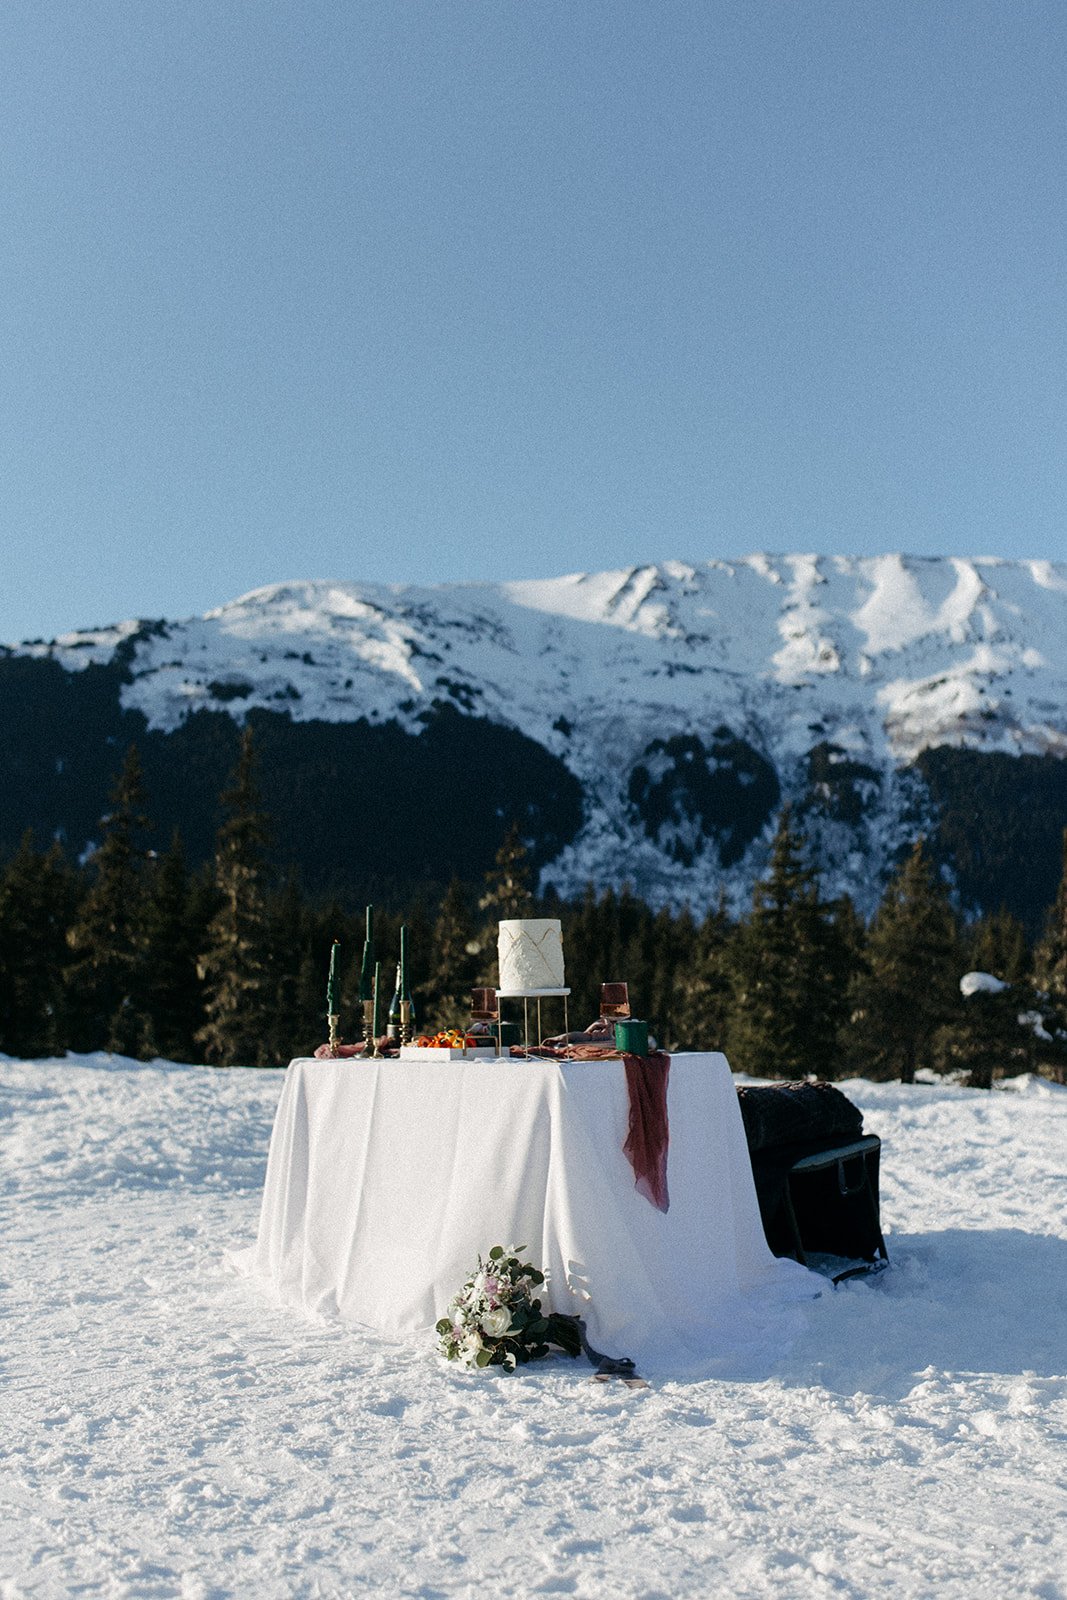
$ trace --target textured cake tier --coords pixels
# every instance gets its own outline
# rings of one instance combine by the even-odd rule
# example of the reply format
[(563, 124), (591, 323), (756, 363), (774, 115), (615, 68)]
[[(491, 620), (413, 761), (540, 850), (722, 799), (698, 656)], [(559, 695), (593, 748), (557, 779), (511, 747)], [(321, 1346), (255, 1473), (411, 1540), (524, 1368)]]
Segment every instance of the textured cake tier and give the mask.
[(498, 931), (499, 990), (513, 994), (558, 989), (565, 987), (561, 924), (558, 919), (514, 919), (499, 922)]

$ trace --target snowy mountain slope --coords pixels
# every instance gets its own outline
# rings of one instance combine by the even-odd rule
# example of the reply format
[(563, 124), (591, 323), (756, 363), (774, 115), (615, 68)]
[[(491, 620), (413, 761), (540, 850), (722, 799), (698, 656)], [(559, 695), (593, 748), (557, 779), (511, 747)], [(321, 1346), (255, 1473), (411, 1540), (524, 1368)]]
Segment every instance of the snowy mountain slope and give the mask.
[[(943, 744), (1016, 754), (1067, 753), (1067, 564), (983, 560), (756, 555), (737, 562), (680, 563), (530, 581), (425, 588), (321, 582), (274, 584), (187, 622), (99, 629), (20, 649), (76, 668), (126, 652), (129, 669), (122, 705), (142, 712), (151, 728), (174, 730), (198, 709), (224, 709), (239, 719), (252, 707), (285, 712), (294, 720), (395, 722), (414, 733), (435, 703), (517, 728), (558, 757), (582, 783), (586, 824), (545, 875), (566, 894), (621, 871), (654, 900), (744, 896), (765, 855), (767, 832), (782, 795), (807, 805), (831, 889), (869, 883), (916, 822), (916, 789), (901, 770), (922, 749)], [(849, 794), (828, 796), (839, 778)]]

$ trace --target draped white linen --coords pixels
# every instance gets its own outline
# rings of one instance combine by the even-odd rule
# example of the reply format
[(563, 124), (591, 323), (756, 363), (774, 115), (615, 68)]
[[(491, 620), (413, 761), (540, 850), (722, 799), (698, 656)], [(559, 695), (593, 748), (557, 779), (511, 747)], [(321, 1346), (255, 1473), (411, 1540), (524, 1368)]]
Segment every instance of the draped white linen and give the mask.
[(622, 1062), (491, 1061), (438, 1063), (297, 1059), (289, 1066), (271, 1142), (257, 1244), (238, 1264), (270, 1280), (283, 1299), (311, 1313), (335, 1315), (397, 1338), (427, 1334), (477, 1261), (493, 1244), (526, 1246), (526, 1256), (549, 1274), (548, 1306), (584, 1316), (593, 1346), (646, 1363), (655, 1354), (677, 1366), (735, 1347), (781, 1302), (815, 1294), (818, 1282), (795, 1263), (774, 1259), (764, 1240), (733, 1078), (721, 1054), (679, 1054), (671, 1062), (668, 1097), (670, 1210), (662, 1214), (638, 1193), (624, 1151), (629, 1103)]

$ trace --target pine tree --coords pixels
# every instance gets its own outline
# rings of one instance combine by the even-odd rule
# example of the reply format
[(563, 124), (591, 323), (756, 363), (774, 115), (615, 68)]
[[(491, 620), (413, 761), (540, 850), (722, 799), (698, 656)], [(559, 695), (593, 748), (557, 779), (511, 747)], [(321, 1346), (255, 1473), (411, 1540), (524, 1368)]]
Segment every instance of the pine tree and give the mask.
[(206, 1021), (195, 1036), (206, 1060), (214, 1065), (278, 1065), (272, 1050), (272, 1034), (276, 1016), (276, 976), (267, 906), (265, 852), (268, 835), (268, 822), (261, 810), (254, 772), (255, 754), (251, 730), (246, 728), (232, 785), (221, 799), (228, 814), (217, 835), (214, 877), (220, 907), (207, 928), (206, 943), (197, 963), (203, 985)]
[(26, 832), (15, 855), (0, 874), (0, 1050), (15, 1056), (33, 1057), (63, 1049), (66, 1045), (64, 1007), (63, 970), (68, 954), (66, 937), (81, 891), (80, 876), (67, 864), (57, 843), (42, 855), (34, 849), (32, 833)]
[[(649, 985), (643, 1004), (645, 1015), (650, 1022), (653, 1035), (661, 1045), (668, 1041), (674, 1044), (676, 1025), (676, 1000), (682, 955), (678, 922), (669, 909), (663, 908), (654, 917), (650, 917), (646, 947), (648, 959)], [(689, 932), (693, 922), (688, 918)]]
[(143, 838), (147, 823), (144, 814), (145, 796), (137, 748), (131, 744), (112, 796), (112, 811), (102, 820), (103, 840), (92, 861), (93, 880), (67, 936), (74, 958), (65, 972), (71, 1041), (77, 1050), (107, 1049), (130, 1055), (137, 1051), (144, 1022), (142, 985), (143, 973), (138, 937), (145, 855)]
[(674, 997), (669, 1038), (673, 1048), (700, 1050), (723, 1049), (732, 994), (731, 971), (731, 947), (732, 931), (724, 906), (721, 902), (717, 908), (709, 912), (701, 925), (696, 926), (688, 912), (683, 912), (676, 925), (677, 955), (674, 971)]
[(530, 885), (531, 874), (527, 847), (520, 834), (517, 823), (512, 823), (483, 881), (483, 889), (477, 903), (481, 920), (475, 935), (479, 948), (480, 958), (476, 966), (476, 982), (491, 984), (495, 979), (499, 921), (532, 916), (534, 912), (534, 903)]
[(733, 944), (733, 994), (727, 1031), (728, 1049), (733, 1067), (760, 1076), (791, 1078), (838, 1075), (838, 1035), (845, 1016), (849, 961), (847, 947), (828, 906), (819, 897), (817, 876), (803, 861), (801, 836), (794, 830), (789, 806), (783, 808), (767, 879), (755, 885), (752, 913), (739, 929)]
[(531, 875), (528, 849), (521, 837), (517, 823), (512, 823), (495, 857), (493, 866), (486, 874), (484, 891), (478, 903), (479, 910), (486, 915), (487, 924), (491, 925), (495, 944), (497, 922), (532, 915), (533, 903), (530, 883)]
[[(293, 1014), (289, 1020), (287, 1034), (290, 1055), (309, 1055), (321, 1044), (327, 1041), (329, 1032), (325, 999), (326, 976), (329, 969), (329, 947), (321, 958), (317, 959), (313, 943), (309, 940), (302, 954), (295, 981)], [(341, 1024), (341, 1038), (345, 1038), (344, 1023)]]
[(138, 1053), (146, 1060), (156, 1056), (179, 1061), (193, 1061), (195, 1054), (195, 1035), (203, 1020), (196, 960), (202, 933), (195, 916), (193, 897), (181, 839), (176, 830), (169, 851), (152, 861), (147, 871), (137, 934), (143, 976), (141, 986), (142, 1008)]
[[(269, 961), (274, 976), (272, 1021), (266, 1032), (264, 1045), (267, 1058), (282, 1063), (303, 1052), (309, 1037), (317, 1044), (326, 1039), (328, 1026), (324, 1019), (325, 966), (320, 983), (310, 1031), (301, 1014), (301, 977), (305, 955), (310, 951), (311, 937), (310, 920), (295, 873), (290, 869), (280, 889), (266, 896)], [(334, 906), (335, 925), (340, 926), (340, 914)]]
[(1027, 995), (1024, 988), (1008, 985), (1001, 990), (981, 989), (961, 997), (957, 1015), (939, 1030), (932, 1043), (932, 1054), (937, 1070), (963, 1072), (967, 1086), (991, 1090), (995, 1077), (1016, 1075), (1032, 1068), (1033, 1034), (1019, 1023), (1019, 1016), (1025, 1011)]
[(990, 973), (1010, 984), (1017, 984), (1026, 980), (1032, 966), (1025, 930), (1021, 922), (1003, 907), (997, 912), (980, 917), (969, 930), (967, 940), (967, 960), (968, 970)]
[(1047, 916), (1045, 932), (1035, 951), (1034, 960), (1035, 978), (1038, 985), (1061, 1013), (1067, 1013), (1067, 827), (1063, 832), (1063, 869), (1055, 900)]
[(426, 1027), (432, 1030), (466, 1023), (470, 1013), (470, 990), (479, 981), (484, 955), (483, 944), (478, 937), (466, 890), (458, 878), (454, 877), (442, 901), (430, 940), (431, 964), (428, 975), (417, 991), (417, 1006)]
[(920, 838), (890, 883), (868, 934), (866, 969), (853, 984), (849, 1038), (851, 1065), (865, 1077), (899, 1076), (902, 1083), (913, 1083), (917, 1068), (932, 1061), (932, 1044), (938, 1029), (957, 1016), (960, 1000), (958, 985), (962, 972), (956, 923), (945, 886), (933, 870)]

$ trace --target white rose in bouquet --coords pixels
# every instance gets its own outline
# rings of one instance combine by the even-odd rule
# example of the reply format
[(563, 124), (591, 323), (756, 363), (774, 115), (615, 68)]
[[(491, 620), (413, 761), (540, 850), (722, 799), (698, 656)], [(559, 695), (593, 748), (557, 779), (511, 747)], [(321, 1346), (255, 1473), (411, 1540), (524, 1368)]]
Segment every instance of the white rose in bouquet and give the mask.
[(492, 1338), (499, 1338), (506, 1335), (511, 1325), (511, 1311), (506, 1307), (502, 1306), (485, 1312), (481, 1320), (481, 1329), (488, 1336)]

